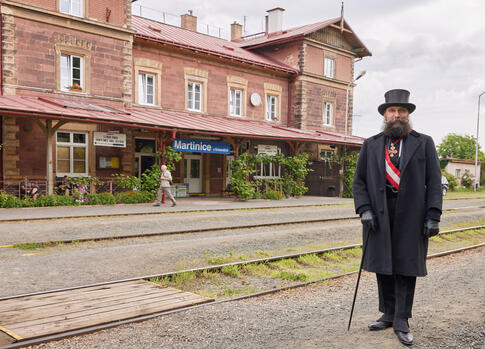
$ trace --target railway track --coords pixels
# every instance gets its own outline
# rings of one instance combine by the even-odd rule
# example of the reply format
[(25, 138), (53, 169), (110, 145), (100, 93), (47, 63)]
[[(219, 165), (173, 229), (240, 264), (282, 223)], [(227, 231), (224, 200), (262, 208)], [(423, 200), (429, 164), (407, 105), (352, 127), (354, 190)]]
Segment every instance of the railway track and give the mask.
[[(0, 347), (0, 349), (8, 349), (19, 348), (27, 346), (93, 332), (121, 325), (150, 319), (159, 316), (188, 310), (212, 304), (217, 304), (260, 296), (300, 287), (315, 283), (339, 278), (357, 273), (356, 270), (330, 276), (271, 289), (231, 298), (219, 300), (209, 303), (202, 304), (184, 308), (150, 314), (119, 321), (115, 321), (108, 323), (41, 337), (18, 342)], [(156, 278), (173, 277), (180, 274), (190, 272), (201, 273), (205, 271), (217, 271), (229, 266), (242, 266), (252, 264), (258, 264), (298, 258), (307, 255), (320, 255), (331, 252), (338, 251), (344, 251), (361, 247), (361, 244), (353, 244), (331, 248), (277, 256), (235, 262), (190, 269), (159, 274), (149, 275), (101, 283), (30, 293), (0, 298), (0, 301), (24, 297), (46, 294), (63, 291), (74, 290), (96, 286), (104, 286), (112, 284), (140, 280), (150, 281)], [(428, 258), (435, 258), (485, 246), (485, 242), (464, 247), (458, 248), (428, 255)], [(476, 226), (444, 231), (439, 233), (439, 235), (452, 234), (471, 230), (484, 229), (485, 225)]]
[[(178, 230), (158, 232), (146, 232), (137, 234), (117, 235), (68, 239), (56, 240), (34, 241), (23, 242), (1, 245), (0, 248), (22, 248), (27, 244), (30, 249), (35, 248), (44, 248), (59, 245), (65, 245), (90, 242), (97, 242), (117, 240), (134, 239), (152, 237), (185, 234), (211, 232), (230, 230), (247, 229), (271, 227), (281, 226), (291, 224), (306, 224), (325, 223), (352, 220), (359, 220), (359, 215), (343, 216), (330, 218), (298, 220), (251, 224), (246, 224), (234, 226), (225, 226)], [(477, 209), (485, 208), (485, 206), (470, 206), (446, 209), (442, 213), (452, 213), (460, 210)]]

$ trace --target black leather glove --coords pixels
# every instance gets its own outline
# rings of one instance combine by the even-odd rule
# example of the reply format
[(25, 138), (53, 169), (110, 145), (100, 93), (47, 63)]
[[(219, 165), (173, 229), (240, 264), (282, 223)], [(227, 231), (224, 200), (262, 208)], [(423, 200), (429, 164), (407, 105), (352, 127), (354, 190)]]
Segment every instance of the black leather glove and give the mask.
[(424, 233), (425, 237), (429, 238), (438, 234), (439, 232), (439, 221), (438, 221), (431, 219), (426, 219), (424, 223)]
[(361, 222), (365, 228), (366, 228), (369, 230), (375, 231), (376, 227), (374, 215), (371, 210), (366, 210), (368, 211), (363, 212), (361, 216)]

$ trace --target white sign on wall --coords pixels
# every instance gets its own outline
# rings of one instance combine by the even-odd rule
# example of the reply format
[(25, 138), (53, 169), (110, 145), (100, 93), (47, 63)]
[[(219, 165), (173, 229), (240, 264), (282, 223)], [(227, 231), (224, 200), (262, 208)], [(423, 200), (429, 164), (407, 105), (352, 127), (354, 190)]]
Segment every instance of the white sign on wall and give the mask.
[(126, 134), (113, 133), (107, 132), (94, 132), (93, 143), (96, 146), (120, 147), (126, 148)]
[(258, 147), (258, 154), (261, 155), (274, 156), (278, 155), (278, 147), (275, 145), (267, 145), (259, 144)]

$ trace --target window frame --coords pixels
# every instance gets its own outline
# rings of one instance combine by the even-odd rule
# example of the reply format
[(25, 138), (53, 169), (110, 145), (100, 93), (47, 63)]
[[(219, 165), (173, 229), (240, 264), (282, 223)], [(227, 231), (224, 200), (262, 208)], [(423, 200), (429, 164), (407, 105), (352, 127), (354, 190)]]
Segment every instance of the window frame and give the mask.
[[(56, 176), (61, 177), (66, 175), (70, 177), (77, 177), (88, 176), (89, 170), (89, 132), (75, 131), (62, 130), (58, 130), (55, 134), (56, 148)], [(62, 172), (58, 171), (58, 160), (59, 162), (58, 148), (59, 146), (64, 147), (69, 147), (69, 168), (70, 172)], [(85, 155), (84, 159), (85, 165), (85, 173), (74, 173), (74, 148), (85, 148)], [(70, 135), (70, 142), (58, 142), (58, 133), (66, 133)], [(83, 134), (85, 137), (85, 143), (74, 143), (74, 134)]]
[[(233, 87), (229, 87), (229, 114), (230, 116), (241, 117), (243, 116), (243, 101), (244, 91), (241, 89)], [(237, 103), (237, 94), (239, 94), (239, 103)], [(239, 113), (236, 112), (239, 107)]]
[[(266, 103), (265, 120), (273, 122), (279, 119), (278, 110), (278, 102), (279, 102), (278, 98), (279, 96), (272, 94), (267, 94), (266, 97)], [(274, 110), (270, 110), (272, 106), (274, 105)], [(273, 116), (272, 114), (274, 114), (274, 118)]]
[(85, 71), (84, 56), (75, 54), (61, 52), (59, 59), (59, 72), (60, 78), (59, 82), (60, 86), (60, 90), (65, 92), (70, 90), (68, 86), (62, 86), (63, 82), (63, 72), (62, 65), (63, 57), (68, 57), (68, 64), (69, 76), (65, 78), (70, 81), (69, 86), (73, 86), (75, 84), (73, 79), (73, 71), (74, 69), (73, 64), (74, 58), (79, 58), (79, 72), (80, 70), (79, 79), (79, 86), (81, 86), (81, 92), (85, 92), (84, 74)]
[[(324, 101), (323, 104), (323, 114), (322, 112), (323, 124), (325, 126), (333, 126), (334, 124), (335, 117), (334, 116), (334, 103), (333, 103), (329, 101)], [(327, 106), (330, 107), (330, 115), (327, 120)]]
[[(324, 56), (324, 69), (323, 73), (324, 77), (330, 78), (333, 79), (335, 78), (336, 62), (336, 61), (335, 57)], [(329, 68), (327, 63), (331, 64)]]
[[(196, 113), (207, 113), (207, 97), (208, 75), (208, 71), (192, 67), (184, 67), (184, 81), (185, 85), (184, 90), (185, 95), (184, 100), (185, 106), (185, 110)], [(189, 84), (200, 84), (200, 109), (194, 109), (195, 104), (194, 102), (189, 106)]]
[[(202, 112), (203, 100), (203, 87), (201, 82), (197, 81), (189, 80), (187, 83), (187, 110), (195, 112)], [(195, 108), (196, 101), (195, 96), (195, 92), (196, 94), (195, 87), (199, 85), (199, 101), (198, 99), (199, 105), (199, 109)], [(190, 97), (191, 92), (193, 95), (192, 99), (192, 103), (190, 103), (191, 100)], [(189, 86), (192, 86), (192, 92), (191, 91), (191, 87)]]
[[(162, 63), (151, 59), (144, 58), (138, 57), (134, 57), (134, 71), (135, 73), (133, 81), (134, 83), (134, 91), (133, 95), (134, 99), (134, 103), (140, 105), (147, 107), (155, 107), (160, 108), (162, 99)], [(150, 74), (155, 76), (154, 87), (154, 95), (153, 104), (146, 104), (139, 100), (140, 98), (140, 90), (141, 88), (139, 78), (139, 74)]]
[[(150, 73), (143, 71), (138, 71), (138, 104), (144, 105), (155, 106), (157, 98), (157, 74)], [(148, 95), (147, 91), (148, 83), (148, 77), (152, 77), (152, 103), (148, 103)], [(145, 83), (142, 87), (143, 81), (140, 81), (140, 77), (143, 80), (143, 77), (145, 77)], [(139, 100), (141, 96), (144, 100)]]
[[(78, 14), (73, 13), (73, 4), (74, 0), (58, 0), (58, 6), (59, 12), (65, 14), (77, 17), (84, 17), (85, 9), (87, 0), (78, 0), (80, 4), (79, 5), (79, 9), (80, 13)], [(69, 7), (69, 11), (67, 12), (63, 11), (63, 2), (67, 2)]]

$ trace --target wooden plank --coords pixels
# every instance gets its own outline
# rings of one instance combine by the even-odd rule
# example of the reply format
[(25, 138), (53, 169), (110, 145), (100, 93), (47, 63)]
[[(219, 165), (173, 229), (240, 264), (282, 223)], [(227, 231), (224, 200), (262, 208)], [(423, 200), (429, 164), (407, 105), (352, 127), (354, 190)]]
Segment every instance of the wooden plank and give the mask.
[(137, 300), (156, 296), (169, 296), (167, 295), (178, 293), (179, 291), (167, 289), (168, 290), (150, 290), (146, 292), (142, 292), (138, 291), (112, 295), (105, 295), (104, 297), (100, 298), (85, 300), (79, 300), (75, 302), (62, 302), (38, 306), (34, 309), (24, 310), (19, 310), (11, 311), (0, 314), (0, 324), (7, 325), (24, 321), (44, 318), (49, 316), (49, 314), (54, 314), (59, 315), (72, 313), (90, 308), (101, 308), (109, 305), (122, 304), (129, 302), (136, 302)]
[[(50, 328), (33, 328), (25, 329), (22, 334), (23, 334), (24, 338), (30, 338), (63, 332), (71, 330), (79, 329), (95, 325), (112, 322), (114, 321), (127, 319), (149, 314), (176, 309), (194, 305), (193, 301), (178, 302), (180, 303), (166, 305), (155, 308), (141, 308), (124, 313), (118, 313), (111, 316), (100, 318), (94, 323), (91, 318), (89, 321), (81, 321), (59, 324)], [(205, 301), (200, 303), (209, 302), (206, 299)]]
[(178, 293), (167, 296), (163, 295), (159, 296), (153, 295), (144, 299), (135, 301), (111, 304), (104, 307), (98, 307), (94, 304), (86, 304), (85, 308), (76, 312), (73, 312), (65, 314), (48, 314), (44, 317), (37, 319), (28, 320), (19, 322), (6, 323), (4, 326), (11, 329), (38, 325), (42, 324), (69, 320), (85, 316), (90, 316), (94, 314), (102, 314), (107, 312), (116, 311), (120, 309), (128, 309), (135, 306), (154, 305), (162, 303), (178, 302), (181, 299), (187, 300), (189, 299), (198, 300), (200, 297), (182, 293)]
[(33, 308), (37, 310), (46, 309), (60, 305), (65, 306), (69, 306), (84, 302), (102, 302), (108, 298), (116, 297), (117, 298), (122, 298), (134, 296), (138, 294), (155, 293), (163, 294), (176, 292), (172, 289), (169, 289), (146, 288), (142, 289), (128, 290), (114, 293), (110, 292), (106, 292), (102, 294), (98, 294), (94, 297), (76, 297), (72, 300), (65, 296), (58, 299), (56, 298), (52, 298), (47, 301), (29, 305), (30, 306), (22, 306), (22, 301), (18, 299), (15, 303), (11, 304), (10, 310), (7, 310), (0, 314), (0, 319), (2, 319), (4, 314), (9, 314), (13, 312), (27, 312)]
[(15, 327), (9, 329), (15, 331), (23, 337), (28, 338), (68, 331), (69, 330), (82, 328), (104, 323), (131, 318), (138, 316), (184, 307), (207, 302), (211, 300), (200, 297), (198, 300), (193, 297), (186, 299), (180, 299), (177, 301), (174, 300), (152, 304), (139, 304), (121, 309), (115, 309), (101, 313), (96, 313), (72, 319), (59, 319), (56, 321), (44, 324), (37, 324), (36, 326), (24, 327)]
[(95, 297), (98, 295), (104, 295), (107, 291), (116, 292), (121, 292), (124, 290), (146, 290), (146, 284), (140, 280), (135, 283), (123, 283), (123, 285), (113, 284), (113, 287), (103, 286), (101, 289), (99, 286), (91, 288), (75, 289), (76, 290), (54, 292), (45, 294), (16, 298), (0, 301), (0, 313), (11, 310), (26, 309), (43, 304), (51, 304), (49, 303), (65, 300), (77, 300)]
[(1, 327), (0, 329), (0, 346), (5, 346), (9, 344), (13, 343), (17, 340), (16, 339), (10, 336), (1, 330)]

